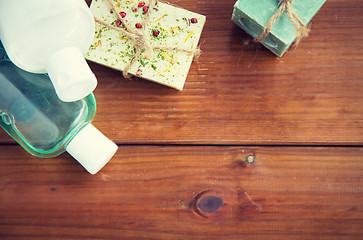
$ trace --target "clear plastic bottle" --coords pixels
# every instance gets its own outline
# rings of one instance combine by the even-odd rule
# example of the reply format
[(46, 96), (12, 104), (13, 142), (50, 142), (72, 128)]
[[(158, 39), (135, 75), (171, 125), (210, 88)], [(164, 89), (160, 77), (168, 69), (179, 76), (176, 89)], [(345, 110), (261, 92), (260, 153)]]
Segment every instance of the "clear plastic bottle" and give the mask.
[(95, 89), (97, 82), (95, 75), (92, 72), (83, 56), (92, 43), (94, 37), (95, 25), (93, 17), (87, 5), (84, 0), (0, 0), (0, 38), (11, 61), (21, 69), (34, 73), (48, 73), (58, 95), (60, 99), (67, 102), (79, 100), (87, 96)]
[(44, 74), (35, 74), (24, 71), (14, 65), (7, 57), (5, 52), (1, 47), (0, 41), (0, 126), (22, 146), (26, 150), (33, 155), (46, 158), (54, 157), (66, 151), (67, 151), (88, 170), (91, 174), (95, 174), (110, 160), (117, 150), (117, 146), (96, 129), (91, 123), (95, 115), (96, 107), (95, 99), (92, 93), (85, 98), (74, 102), (63, 102), (57, 96), (48, 77)]

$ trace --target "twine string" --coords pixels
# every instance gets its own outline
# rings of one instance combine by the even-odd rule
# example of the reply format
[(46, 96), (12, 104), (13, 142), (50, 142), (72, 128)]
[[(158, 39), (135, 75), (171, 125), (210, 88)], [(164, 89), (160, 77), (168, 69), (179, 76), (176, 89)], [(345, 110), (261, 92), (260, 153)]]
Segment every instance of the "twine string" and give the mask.
[(134, 31), (124, 19), (118, 14), (112, 1), (113, 0), (107, 0), (108, 4), (111, 6), (112, 10), (117, 16), (118, 20), (120, 20), (125, 29), (113, 26), (95, 17), (94, 18), (96, 22), (106, 27), (117, 31), (127, 36), (132, 39), (135, 44), (136, 52), (124, 69), (123, 74), (124, 78), (129, 78), (128, 72), (133, 65), (139, 58), (145, 49), (144, 59), (148, 59), (151, 55), (154, 49), (166, 51), (171, 50), (194, 54), (194, 58), (198, 58), (200, 56), (201, 52), (200, 48), (192, 49), (173, 46), (161, 45), (152, 45), (146, 36), (146, 27), (150, 22), (151, 15), (155, 5), (156, 7), (159, 1), (155, 0), (151, 0), (149, 4), (150, 7), (146, 13), (145, 18), (139, 31)]
[(135, 33), (126, 21), (118, 14), (116, 9), (112, 1), (113, 0), (107, 0), (108, 3), (111, 8), (113, 13), (116, 14), (117, 17), (121, 22), (125, 28), (126, 30), (127, 31), (131, 33)]
[(264, 41), (272, 29), (272, 28), (275, 23), (281, 16), (285, 11), (295, 28), (296, 37), (294, 45), (297, 46), (303, 38), (308, 36), (310, 31), (309, 27), (306, 26), (302, 21), (298, 15), (293, 8), (292, 5), (293, 0), (279, 0), (280, 2), (280, 6), (277, 11), (269, 20), (264, 30), (255, 40), (255, 41), (260, 42)]

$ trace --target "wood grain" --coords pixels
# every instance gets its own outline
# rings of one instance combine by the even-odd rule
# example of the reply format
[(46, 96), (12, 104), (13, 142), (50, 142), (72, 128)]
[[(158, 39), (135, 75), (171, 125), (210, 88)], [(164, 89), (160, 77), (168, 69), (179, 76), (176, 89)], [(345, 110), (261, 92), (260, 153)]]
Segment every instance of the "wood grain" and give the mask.
[[(103, 132), (119, 144), (139, 143), (210, 144), (268, 144), (361, 145), (363, 144), (363, 80), (363, 34), (362, 16), (363, 1), (329, 0), (313, 20), (311, 35), (303, 40), (299, 47), (290, 51), (282, 58), (277, 57), (260, 45), (251, 43), (251, 38), (230, 20), (234, 4), (233, 0), (219, 1), (215, 0), (207, 1), (176, 1), (172, 4), (206, 15), (207, 21), (201, 40), (201, 46), (203, 53), (198, 62), (193, 64), (183, 92), (179, 92), (160, 85), (136, 78), (129, 80), (124, 79), (121, 73), (96, 64), (90, 64), (99, 81), (95, 94), (98, 104), (98, 110), (94, 124)], [(6, 143), (12, 140), (1, 130), (0, 142)]]
[[(192, 66), (184, 90), (180, 92), (160, 85), (136, 78), (129, 80), (123, 78), (121, 73), (90, 62), (99, 84), (95, 92), (98, 110), (93, 124), (119, 145), (119, 151), (100, 173), (91, 176), (67, 153), (53, 159), (40, 159), (31, 156), (15, 143), (4, 131), (0, 131), (0, 239), (141, 239), (206, 240), (217, 239), (282, 240), (286, 239), (353, 240), (363, 239), (363, 93), (363, 24), (363, 0), (329, 0), (313, 19), (311, 35), (302, 41), (298, 48), (291, 50), (280, 59), (260, 45), (251, 42), (251, 38), (231, 21), (234, 0), (172, 0), (172, 4), (206, 15), (207, 21), (201, 40), (202, 56)], [(247, 156), (254, 163), (246, 163)]]
[(363, 17), (359, 10), (363, 8), (363, 2), (359, 1), (338, 2), (329, 0), (313, 20), (311, 36), (303, 40), (299, 47), (282, 58), (278, 58), (258, 44), (243, 44), (251, 39), (230, 20), (233, 1), (196, 1), (192, 3), (178, 0), (175, 4), (207, 15), (207, 22), (201, 40), (203, 53), (198, 62), (192, 66), (184, 91), (179, 92), (138, 79), (131, 81), (123, 80), (118, 72), (108, 71), (102, 67), (91, 65), (101, 80), (100, 87), (95, 91), (100, 107), (95, 123), (106, 132), (115, 129), (109, 135), (119, 143), (143, 143), (226, 144), (328, 144), (362, 145), (363, 141), (362, 121), (363, 117), (362, 77), (363, 61), (363, 40), (361, 34)]
[[(215, 147), (201, 146), (179, 147), (127, 146), (120, 148), (116, 156), (99, 174), (91, 176), (71, 158), (67, 155), (54, 159), (31, 159), (16, 146), (5, 147), (0, 145), (0, 152), (7, 152), (0, 156), (0, 239), (188, 239), (340, 239), (362, 239), (363, 209), (363, 148), (247, 147)], [(221, 208), (212, 201), (198, 207), (199, 203), (208, 196), (213, 196), (223, 200)], [(254, 164), (247, 164), (245, 158), (251, 155), (255, 157)]]
[(278, 58), (258, 44), (245, 45), (251, 38), (238, 28), (230, 19), (234, 1), (177, 1), (175, 4), (207, 15), (207, 23), (201, 39), (203, 54), (197, 63), (193, 65), (183, 92), (178, 92), (142, 80), (124, 81), (118, 72), (106, 71), (103, 67), (93, 66), (101, 80), (106, 82), (95, 91), (100, 107), (96, 122), (106, 132), (115, 129), (110, 135), (119, 143), (161, 143), (244, 144), (362, 144), (363, 97), (362, 92), (363, 47), (362, 35), (356, 34), (362, 30), (362, 1), (334, 2), (328, 1), (313, 21), (311, 36), (303, 41), (299, 47), (282, 58)]

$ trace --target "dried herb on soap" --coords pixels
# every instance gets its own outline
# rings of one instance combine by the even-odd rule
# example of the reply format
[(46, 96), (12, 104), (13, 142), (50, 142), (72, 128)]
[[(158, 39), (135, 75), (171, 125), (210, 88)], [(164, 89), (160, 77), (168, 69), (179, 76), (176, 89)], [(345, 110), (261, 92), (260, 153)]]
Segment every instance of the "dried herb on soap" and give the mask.
[[(143, 65), (138, 67), (141, 68), (145, 66), (155, 62), (150, 62), (140, 61), (142, 55), (144, 59), (149, 59), (153, 51), (159, 50), (163, 52), (168, 51), (177, 51), (192, 54), (197, 58), (200, 54), (200, 48), (195, 49), (187, 47), (169, 46), (167, 40), (160, 41), (160, 40), (172, 35), (178, 34), (179, 31), (184, 31), (179, 26), (175, 26), (168, 29), (164, 29), (159, 22), (153, 28), (149, 34), (145, 31), (148, 25), (153, 22), (158, 22), (168, 14), (166, 13), (158, 19), (154, 21), (151, 21), (150, 17), (152, 10), (156, 9), (157, 0), (151, 0), (148, 6), (146, 6), (145, 2), (138, 2), (138, 7), (143, 9), (143, 15), (145, 15), (143, 22), (139, 22), (134, 25), (139, 30), (133, 29), (123, 18), (127, 16), (121, 13), (117, 14), (118, 20), (116, 26), (123, 26), (126, 28), (117, 28), (99, 19), (95, 18), (96, 22), (111, 29), (115, 30), (126, 36), (123, 39), (127, 37), (131, 39), (135, 43), (135, 47), (133, 53), (129, 50), (123, 54), (129, 55), (131, 59), (124, 70), (124, 76), (128, 77), (128, 71), (135, 62), (138, 61)], [(171, 57), (169, 60), (171, 64), (165, 69), (160, 71), (157, 75), (162, 75), (167, 72), (176, 64), (180, 64), (177, 58)], [(115, 13), (113, 0), (106, 0), (113, 9)], [(194, 31), (190, 30), (185, 42), (188, 38), (192, 38)], [(158, 46), (151, 43), (157, 39), (159, 42)], [(189, 27), (191, 22), (190, 17), (186, 17)], [(155, 64), (150, 67), (154, 70), (158, 68)], [(143, 74), (140, 68), (137, 75)], [(135, 11), (130, 5), (129, 9)]]

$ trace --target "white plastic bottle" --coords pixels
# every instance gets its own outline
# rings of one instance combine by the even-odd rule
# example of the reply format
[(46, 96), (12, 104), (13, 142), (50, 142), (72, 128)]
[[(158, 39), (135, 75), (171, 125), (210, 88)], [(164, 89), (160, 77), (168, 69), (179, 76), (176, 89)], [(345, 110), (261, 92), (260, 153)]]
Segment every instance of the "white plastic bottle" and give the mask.
[(95, 89), (97, 82), (95, 75), (92, 72), (83, 56), (93, 41), (95, 26), (93, 17), (87, 5), (84, 0), (0, 0), (0, 38), (11, 61), (20, 68), (26, 71), (34, 73), (48, 73), (58, 96), (62, 100), (66, 102), (76, 101), (85, 97), (91, 93)]

